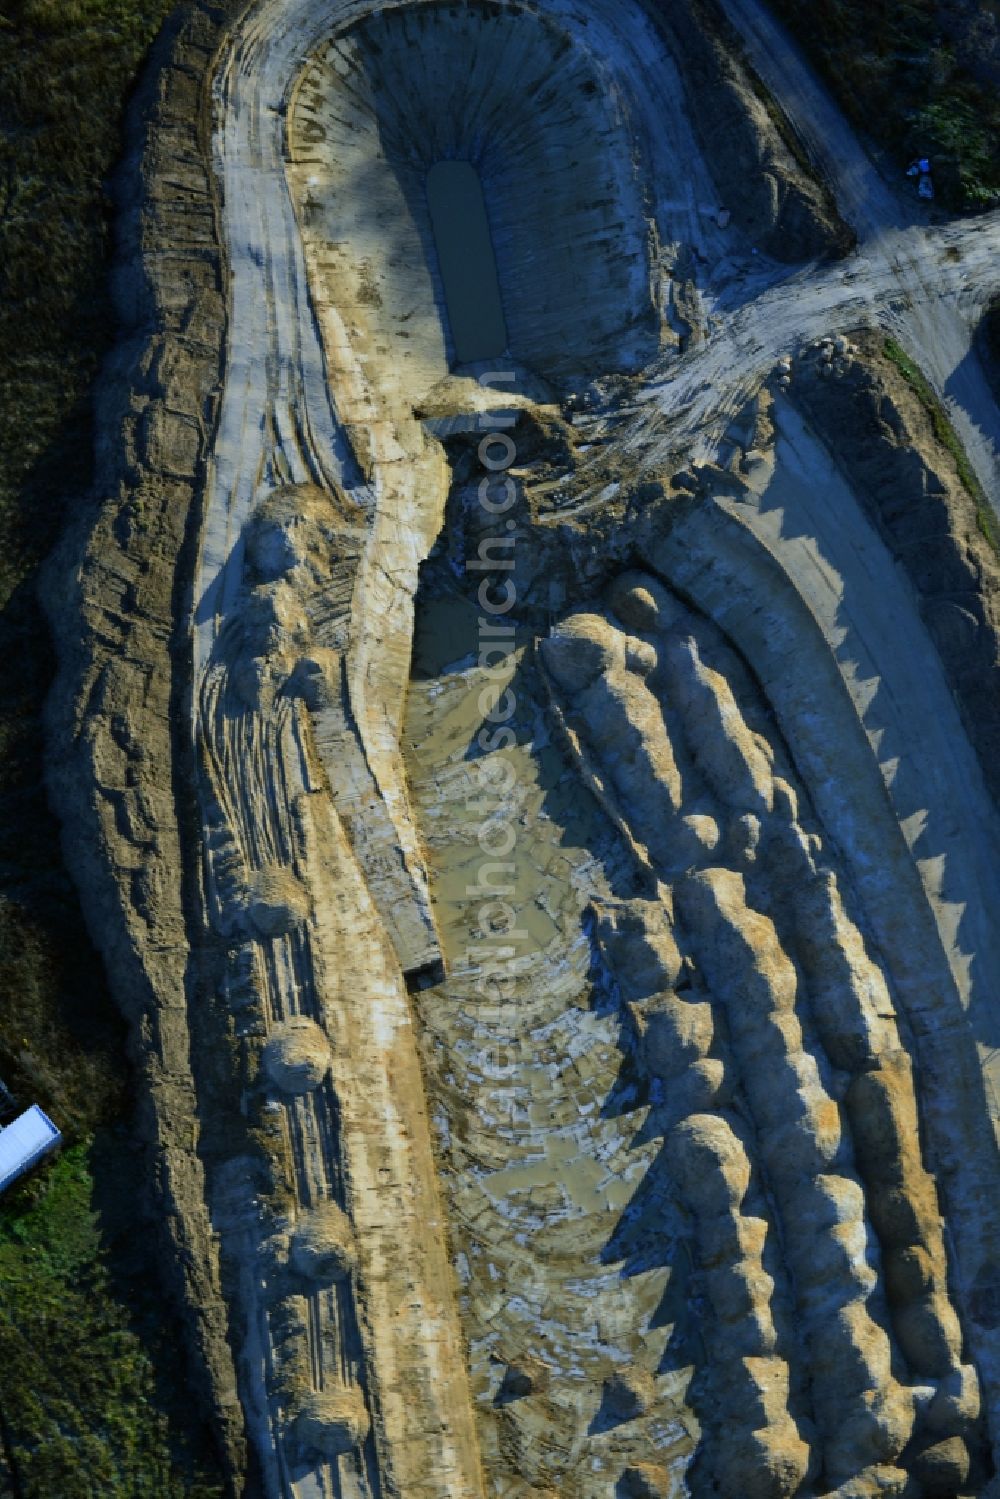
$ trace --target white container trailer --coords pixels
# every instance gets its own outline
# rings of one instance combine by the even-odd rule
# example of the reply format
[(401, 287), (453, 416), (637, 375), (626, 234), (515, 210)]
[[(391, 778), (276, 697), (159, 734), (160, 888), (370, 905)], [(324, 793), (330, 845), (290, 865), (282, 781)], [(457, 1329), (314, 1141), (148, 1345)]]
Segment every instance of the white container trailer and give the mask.
[(61, 1133), (39, 1106), (33, 1105), (0, 1131), (0, 1193), (61, 1144)]

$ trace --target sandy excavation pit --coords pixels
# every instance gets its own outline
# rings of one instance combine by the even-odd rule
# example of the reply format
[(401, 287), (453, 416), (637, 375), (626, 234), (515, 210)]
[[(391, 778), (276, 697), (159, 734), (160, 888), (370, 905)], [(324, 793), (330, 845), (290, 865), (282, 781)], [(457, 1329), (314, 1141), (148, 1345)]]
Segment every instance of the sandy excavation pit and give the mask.
[[(998, 818), (1000, 569), (954, 457), (882, 341), (891, 332), (947, 402), (986, 506), (1000, 503), (996, 408), (971, 338), (995, 287), (997, 218), (934, 226), (909, 220), (807, 73), (773, 71), (749, 25), (750, 53), (799, 137), (793, 152), (710, 5), (581, 0), (455, 4), (261, 0), (247, 8), (189, 7), (168, 52), (146, 129), (141, 182), (155, 210), (131, 227), (121, 293), (141, 275), (151, 302), (109, 381), (123, 442), (103, 455), (102, 504), (68, 551), (52, 611), (65, 656), (51, 723), (53, 782), (90, 921), (133, 1029), (167, 1282), (184, 1315), (197, 1396), (213, 1411), (235, 1494), (303, 1499), (939, 1498), (994, 1494), (1000, 1394)], [(837, 157), (814, 145), (816, 114)]]
[[(684, 1473), (693, 1493), (910, 1492), (902, 1467), (920, 1436), (947, 1336), (961, 1349), (933, 1181), (919, 1152), (904, 1163), (904, 1140), (916, 1140), (914, 1066), (923, 1039), (948, 1082), (924, 1095), (929, 1148), (950, 1153), (951, 1225), (965, 1215), (975, 1261), (990, 1264), (993, 1224), (979, 1218), (991, 1188), (979, 1172), (990, 1153), (991, 1082), (980, 1082), (968, 1035), (954, 1051), (946, 1036), (983, 994), (981, 1056), (994, 1046), (987, 999), (996, 970), (985, 906), (997, 861), (987, 833), (996, 815), (962, 732), (930, 639), (878, 536), (788, 400), (773, 410), (778, 432), (752, 487), (692, 504), (667, 537), (644, 545), (659, 575), (626, 567), (636, 535), (610, 567), (583, 539), (529, 524), (519, 545), (524, 611), (508, 677), (517, 697), (516, 748), (479, 757), (477, 697), (491, 678), (463, 653), (475, 647), (475, 607), (463, 602), (444, 548), (426, 576), (427, 625), (420, 611), (406, 736), (450, 980), (418, 1001), (455, 1236), (485, 1454), (516, 1452), (522, 1480), (598, 1495), (656, 1450), (677, 1493)], [(503, 895), (513, 911), (512, 984), (498, 1003), (468, 953), (485, 952), (478, 834), (502, 760), (517, 790), (493, 810), (518, 828)], [(910, 662), (953, 750), (937, 755), (917, 810), (913, 767), (896, 754)], [(545, 624), (554, 579), (570, 591), (590, 571), (586, 601), (555, 626)], [(625, 1419), (607, 1406), (610, 1380), (639, 1377), (645, 1392)], [(768, 598), (766, 629), (747, 633), (755, 596)], [(904, 1228), (880, 1201), (897, 1191), (909, 1201)], [(937, 1261), (939, 1291), (902, 1268)], [(809, 668), (793, 675), (782, 652), (793, 639)], [(522, 1366), (545, 1374), (512, 1399)], [(969, 1392), (971, 1369), (942, 1377)], [(959, 836), (968, 862), (940, 850)], [(780, 1242), (785, 1285), (767, 1243)], [(975, 1101), (951, 1084), (961, 1070)], [(894, 1392), (889, 1369), (911, 1370)]]

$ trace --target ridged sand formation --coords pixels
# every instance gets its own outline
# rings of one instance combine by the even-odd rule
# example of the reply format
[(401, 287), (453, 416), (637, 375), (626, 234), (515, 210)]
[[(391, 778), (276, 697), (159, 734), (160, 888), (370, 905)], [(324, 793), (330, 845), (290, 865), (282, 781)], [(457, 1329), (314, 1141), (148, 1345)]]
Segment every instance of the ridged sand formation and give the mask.
[[(165, 1278), (187, 1327), (195, 1389), (214, 1416), (234, 1493), (278, 1499), (820, 1499), (956, 1499), (993, 1493), (1000, 1395), (1000, 1174), (996, 1155), (1000, 876), (996, 707), (1000, 571), (981, 508), (1000, 502), (995, 405), (969, 340), (994, 286), (999, 222), (914, 223), (753, 0), (469, 0), (190, 2), (164, 36), (136, 110), (118, 286), (124, 341), (106, 380), (98, 494), (51, 570), (47, 593), (63, 663), (50, 715), (50, 773), (72, 868), (132, 1034)], [(505, 344), (469, 358), (428, 175), (448, 162), (471, 170)], [(963, 462), (899, 361), (883, 357), (886, 331), (924, 368), (967, 447)], [(787, 118), (747, 69), (732, 24)]]
[[(567, 704), (561, 714), (567, 741), (586, 746), (625, 822), (654, 824), (646, 843), (664, 906), (645, 905), (634, 938), (620, 922), (601, 947), (626, 993), (649, 988), (650, 927), (670, 920), (678, 955), (663, 975), (671, 987), (632, 999), (644, 1068), (656, 1084), (667, 1159), (681, 1203), (690, 1213), (709, 1306), (720, 1324), (711, 1336), (711, 1418), (722, 1423), (712, 1456), (720, 1493), (795, 1494), (819, 1471), (829, 1487), (873, 1493), (907, 1484), (899, 1466), (921, 1428), (946, 1443), (960, 1483), (969, 1471), (961, 1439), (974, 1421), (974, 1369), (962, 1365), (962, 1332), (948, 1293), (949, 1273), (934, 1182), (922, 1159), (911, 1064), (888, 985), (842, 902), (846, 879), (781, 747), (752, 723), (767, 724), (763, 703), (746, 702), (748, 676), (727, 645), (649, 575), (625, 574), (615, 581), (608, 615), (573, 615), (541, 645), (544, 667)], [(715, 832), (696, 849), (687, 832), (694, 814)], [(727, 677), (741, 682), (748, 720)]]

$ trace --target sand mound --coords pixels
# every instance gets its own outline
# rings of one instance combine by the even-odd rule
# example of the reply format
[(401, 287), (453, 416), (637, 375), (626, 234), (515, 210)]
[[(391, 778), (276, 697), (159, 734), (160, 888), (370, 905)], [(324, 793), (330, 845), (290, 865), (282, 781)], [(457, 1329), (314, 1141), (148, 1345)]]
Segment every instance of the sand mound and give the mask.
[(311, 1091), (322, 1081), (329, 1069), (331, 1059), (329, 1042), (325, 1034), (315, 1022), (304, 1017), (295, 1017), (275, 1027), (264, 1049), (263, 1068), (269, 1079), (284, 1092), (295, 1094)]
[(676, 599), (672, 599), (667, 589), (651, 575), (634, 570), (630, 570), (618, 576), (609, 586), (608, 597), (611, 608), (626, 628), (639, 634), (652, 633), (673, 624), (681, 612)]
[(267, 868), (257, 872), (251, 877), (249, 889), (249, 915), (254, 928), (263, 936), (274, 937), (286, 934), (306, 920), (311, 909), (308, 895), (300, 882), (288, 870), (281, 868)]
[(318, 712), (339, 700), (341, 689), (341, 656), (337, 651), (320, 648), (314, 648), (299, 658), (286, 688), (288, 694), (301, 697), (311, 711)]
[(355, 1251), (353, 1230), (349, 1218), (335, 1203), (327, 1201), (303, 1216), (291, 1239), (290, 1262), (296, 1271), (315, 1280), (338, 1281), (349, 1275), (355, 1266)]
[(342, 1388), (333, 1391), (311, 1392), (303, 1399), (296, 1422), (296, 1433), (300, 1447), (305, 1450), (318, 1452), (327, 1457), (336, 1457), (349, 1452), (364, 1442), (369, 1431), (370, 1421), (362, 1393), (359, 1389)]
[(357, 525), (364, 519), (358, 508), (343, 491), (329, 491), (312, 484), (280, 486), (261, 500), (247, 524), (245, 535), (247, 560), (260, 579), (267, 582), (276, 580), (306, 562), (325, 532), (343, 525)]
[(567, 617), (549, 637), (540, 643), (544, 664), (558, 685), (569, 694), (575, 694), (586, 688), (598, 675), (606, 673), (616, 665), (618, 655), (623, 653), (623, 645), (605, 619), (597, 615), (582, 613)]

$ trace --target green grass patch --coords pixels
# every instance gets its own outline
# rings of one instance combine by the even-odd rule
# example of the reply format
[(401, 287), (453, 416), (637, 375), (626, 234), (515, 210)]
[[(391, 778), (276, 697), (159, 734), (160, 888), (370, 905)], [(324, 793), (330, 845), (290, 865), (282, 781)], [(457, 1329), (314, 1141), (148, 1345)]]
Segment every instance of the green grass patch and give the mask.
[(974, 502), (978, 529), (1000, 558), (1000, 536), (993, 511), (957, 434), (942, 403), (921, 370), (901, 346), (892, 337), (885, 337), (882, 349), (886, 357), (900, 372), (917, 395), (929, 416), (935, 438), (951, 455), (963, 486)]
[(107, 1227), (95, 1198), (93, 1179), (95, 1144), (80, 1141), (0, 1207), (0, 1389), (7, 1463), (19, 1492), (26, 1496), (58, 1495), (60, 1499), (136, 1499), (146, 1495), (172, 1499), (219, 1499), (223, 1491), (192, 1445), (172, 1443), (149, 1339), (138, 1336), (134, 1323), (156, 1290), (139, 1282), (132, 1286), (131, 1307), (126, 1311), (108, 1250)]

